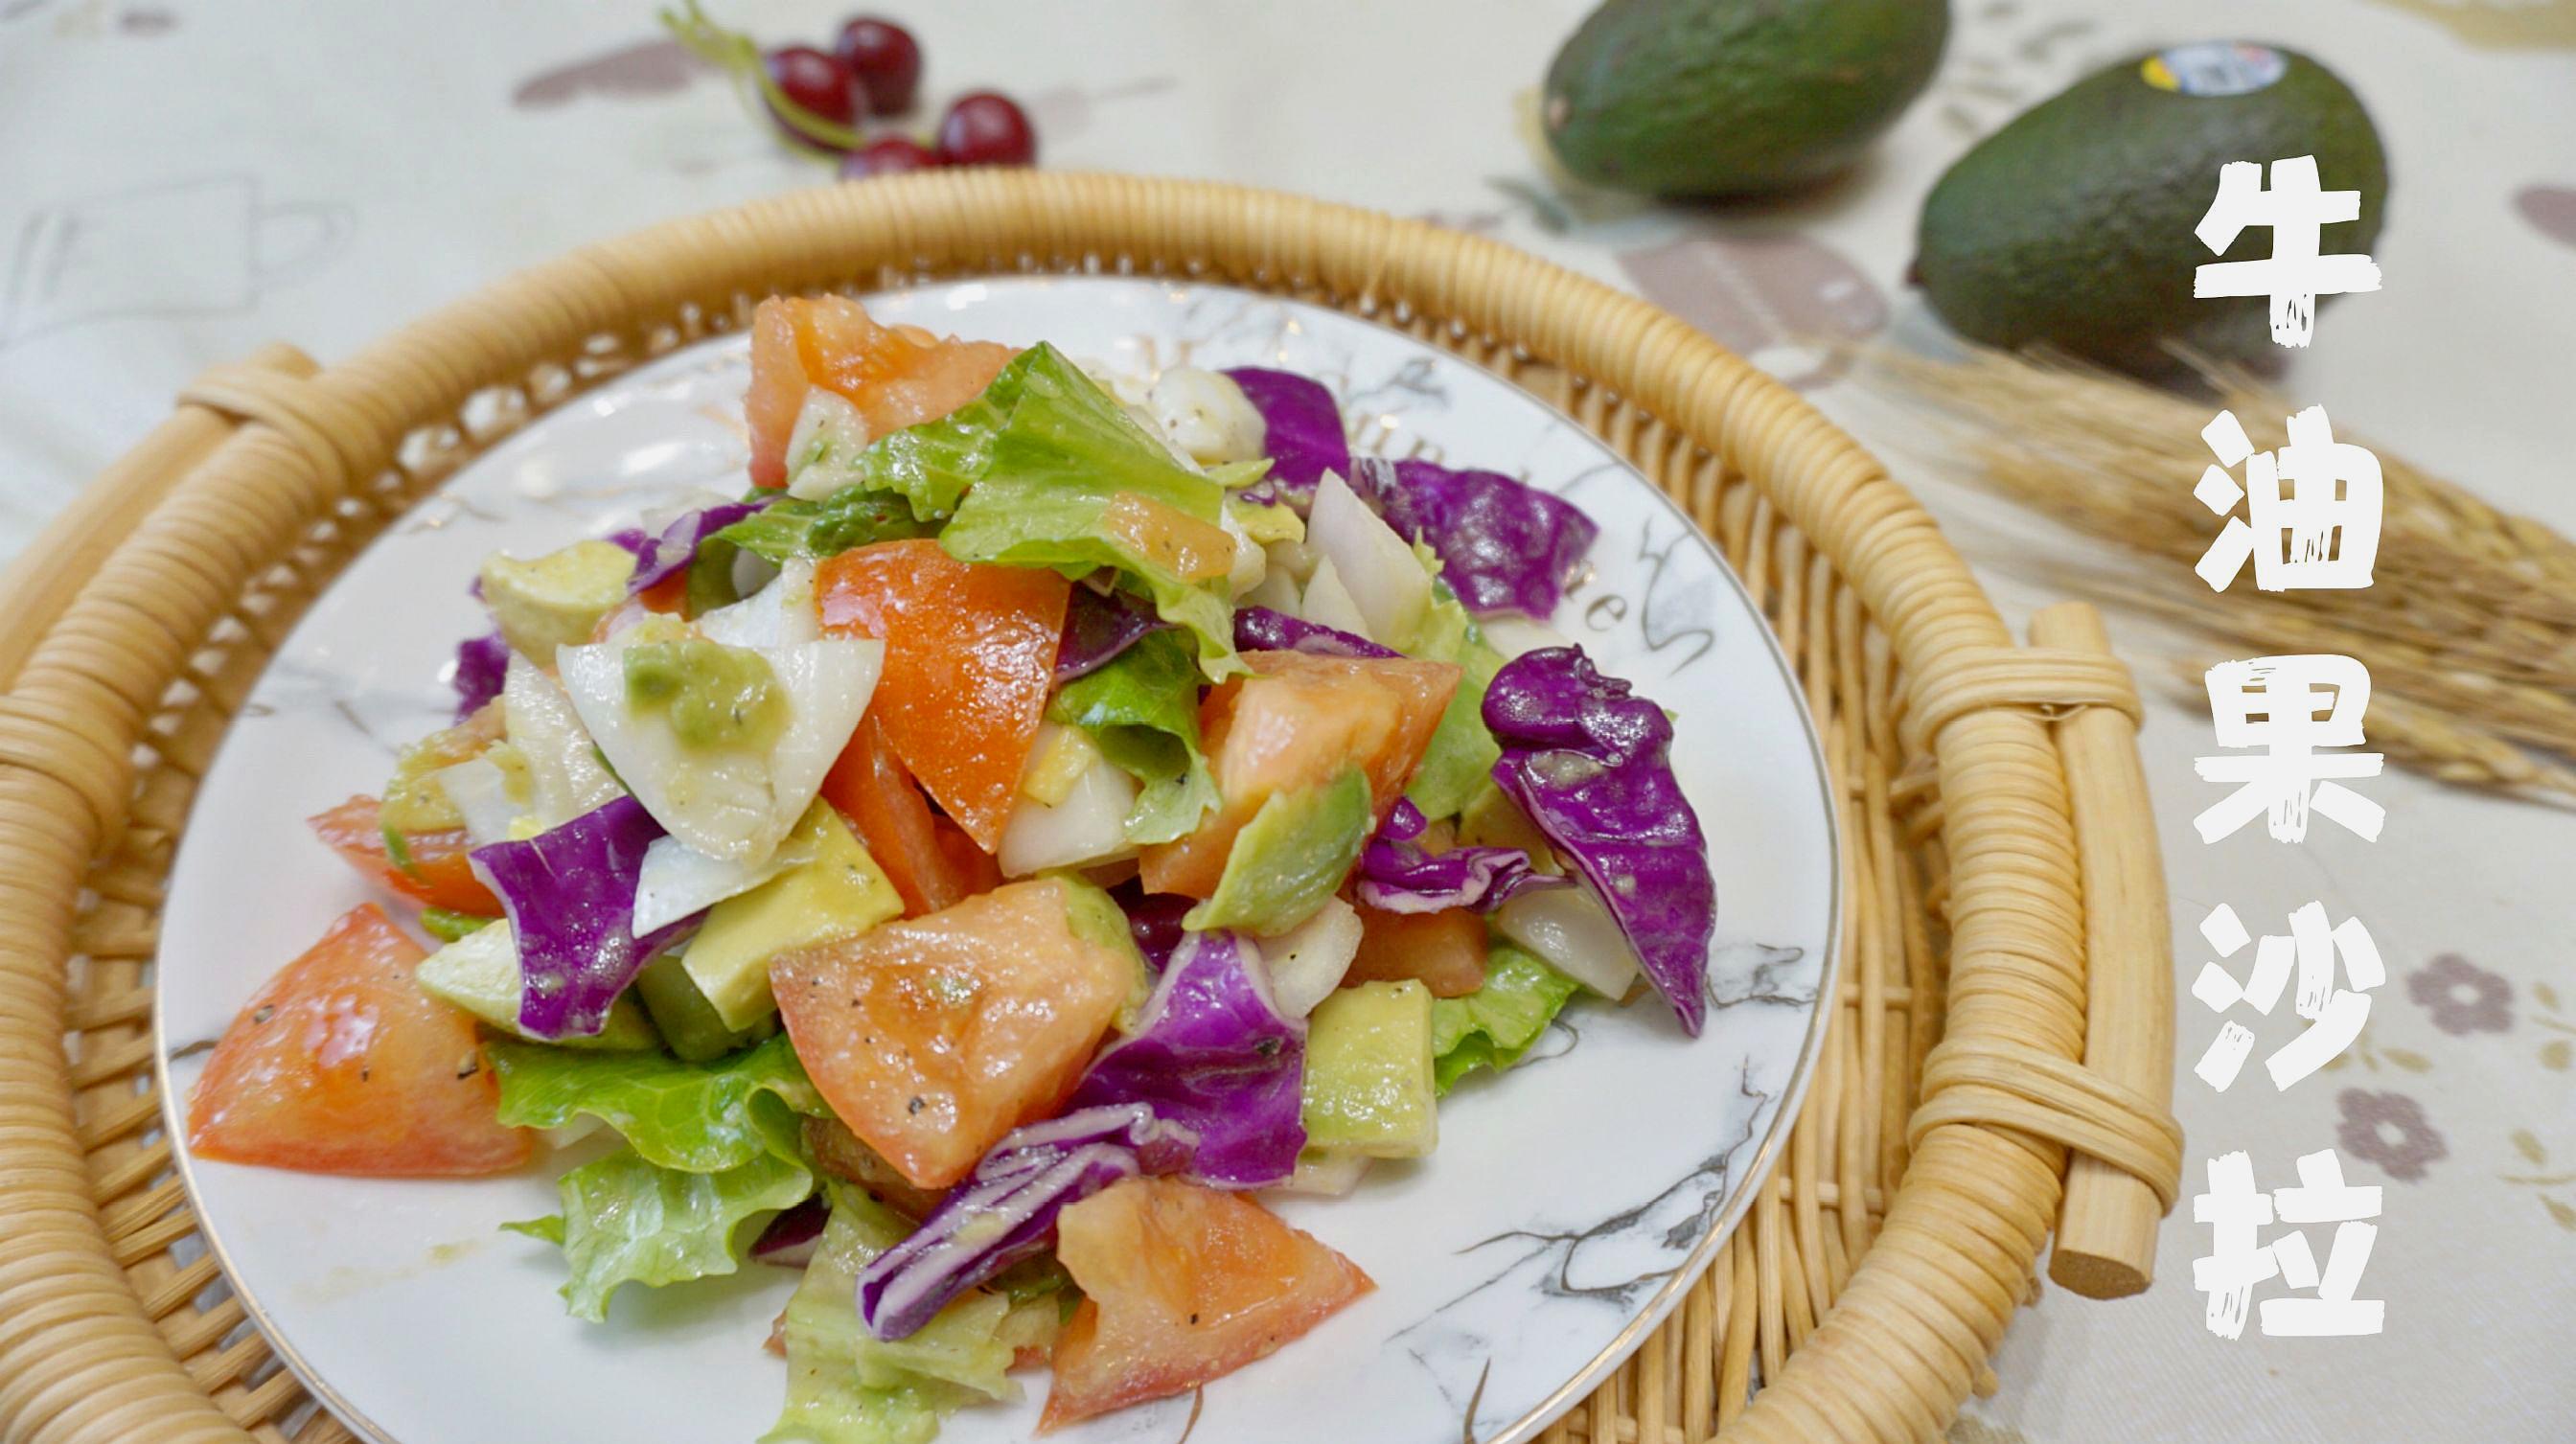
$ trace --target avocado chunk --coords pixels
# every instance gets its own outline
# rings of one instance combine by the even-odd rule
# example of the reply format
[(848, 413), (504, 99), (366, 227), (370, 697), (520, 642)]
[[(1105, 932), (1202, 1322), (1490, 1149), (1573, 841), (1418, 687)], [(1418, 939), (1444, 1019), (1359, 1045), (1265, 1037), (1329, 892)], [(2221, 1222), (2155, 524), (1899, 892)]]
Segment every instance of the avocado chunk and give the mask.
[(1953, 329), (1970, 339), (2006, 349), (2040, 344), (2114, 368), (2152, 374), (2174, 370), (2168, 339), (2224, 360), (2243, 360), (2273, 352), (2265, 297), (2195, 299), (2194, 275), (2201, 264), (2270, 256), (2272, 230), (2250, 225), (2221, 256), (2208, 252), (2194, 232), (2216, 195), (2222, 164), (2314, 155), (2324, 189), (2359, 192), (2358, 219), (2324, 226), (2323, 253), (2367, 252), (2380, 232), (2388, 179), (2385, 152), (2368, 114), (2346, 83), (2305, 55), (2269, 46), (2213, 43), (2178, 47), (2114, 63), (2018, 117), (1956, 162), (1929, 193), (1920, 218), (1916, 270), (1929, 302)]
[(630, 998), (638, 998), (672, 1053), (684, 1061), (705, 1062), (720, 1058), (756, 1040), (761, 1029), (737, 1031), (727, 1027), (687, 972), (681, 954), (665, 952), (650, 960), (637, 976)]
[(1621, 190), (1669, 197), (1772, 194), (1821, 181), (1849, 167), (1922, 91), (1936, 69), (1950, 25), (1946, 0), (1611, 0), (1588, 17), (1553, 58), (1542, 91), (1540, 119), (1546, 141), (1562, 165), (1580, 180)]
[(558, 647), (586, 643), (601, 619), (626, 601), (636, 558), (624, 548), (608, 541), (583, 541), (526, 562), (497, 553), (485, 559), (480, 574), (483, 598), (512, 649), (549, 668)]
[(1215, 891), (1186, 915), (1184, 925), (1192, 930), (1231, 929), (1266, 937), (1286, 933), (1312, 916), (1343, 882), (1358, 861), (1373, 824), (1370, 789), (1364, 772), (1353, 766), (1332, 782), (1271, 796), (1236, 836)]
[(682, 956), (687, 972), (727, 1029), (747, 1030), (775, 1011), (767, 967), (777, 954), (857, 935), (901, 914), (902, 902), (884, 873), (829, 803), (815, 802), (780, 847), (806, 859), (758, 887), (715, 905)]
[(1132, 983), (1113, 1025), (1120, 1034), (1132, 1034), (1140, 1024), (1154, 987), (1155, 975), (1146, 965), (1125, 913), (1107, 892), (1076, 873), (1051, 874), (1064, 888), (1068, 927), (1076, 939), (1114, 952), (1129, 961)]
[[(523, 986), (513, 930), (507, 920), (494, 920), (440, 948), (420, 964), (414, 977), (424, 991), (468, 1013), (495, 1030), (518, 1037), (531, 1037), (518, 1026)], [(604, 1029), (597, 1035), (532, 1040), (566, 1047), (634, 1052), (658, 1046), (655, 1030), (631, 995), (620, 997), (610, 1009)]]
[(1437, 1142), (1436, 1096), (1431, 1046), (1432, 994), (1417, 980), (1375, 982), (1339, 989), (1317, 1006), (1309, 1020), (1301, 1110), (1310, 1151), (1383, 1158), (1428, 1156)]

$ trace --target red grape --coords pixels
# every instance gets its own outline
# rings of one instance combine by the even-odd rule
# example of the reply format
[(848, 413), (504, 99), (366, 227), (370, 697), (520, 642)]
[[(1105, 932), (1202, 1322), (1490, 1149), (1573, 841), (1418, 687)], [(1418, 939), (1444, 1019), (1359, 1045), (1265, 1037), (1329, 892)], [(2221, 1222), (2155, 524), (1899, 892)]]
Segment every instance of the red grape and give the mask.
[(922, 52), (910, 32), (892, 21), (864, 15), (851, 18), (841, 30), (834, 48), (865, 97), (870, 113), (881, 116), (903, 113), (911, 109), (923, 67)]
[(763, 59), (769, 78), (792, 103), (818, 118), (839, 126), (850, 126), (858, 119), (855, 90), (849, 70), (839, 58), (820, 50), (801, 45), (771, 49)]
[(846, 154), (840, 164), (839, 173), (843, 179), (862, 179), (874, 176), (895, 174), (933, 167), (941, 163), (938, 155), (907, 136), (895, 135), (878, 139), (860, 150)]
[(959, 98), (948, 109), (938, 129), (938, 153), (943, 163), (965, 165), (1027, 165), (1035, 162), (1036, 138), (1027, 116), (1016, 103), (995, 92), (975, 92)]

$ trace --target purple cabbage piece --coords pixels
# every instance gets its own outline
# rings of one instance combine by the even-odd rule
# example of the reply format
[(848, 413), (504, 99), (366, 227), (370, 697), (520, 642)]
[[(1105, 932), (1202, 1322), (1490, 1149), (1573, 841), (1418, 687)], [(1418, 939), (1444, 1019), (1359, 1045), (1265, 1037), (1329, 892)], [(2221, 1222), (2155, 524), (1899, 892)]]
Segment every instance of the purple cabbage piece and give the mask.
[(1230, 932), (1191, 933), (1160, 979), (1135, 1033), (1100, 1054), (1073, 1092), (1069, 1109), (1144, 1102), (1159, 1120), (1196, 1135), (1196, 1147), (1185, 1171), (1194, 1180), (1227, 1190), (1266, 1187), (1287, 1181), (1305, 1142), (1300, 1103), (1305, 1023), (1283, 1015), (1272, 1000), (1259, 956)]
[(1629, 682), (1600, 674), (1578, 646), (1538, 649), (1506, 663), (1492, 679), (1482, 707), (1484, 721), (1504, 751), (1493, 773), (1502, 789), (1583, 873), (1620, 926), (1650, 980), (1674, 1010), (1686, 1033), (1696, 1036), (1704, 1023), (1706, 958), (1715, 923), (1715, 891), (1701, 826), (1669, 763), (1672, 725), (1657, 705), (1632, 695)]
[(1488, 913), (1521, 891), (1569, 885), (1568, 880), (1535, 871), (1530, 856), (1519, 848), (1492, 846), (1460, 847), (1432, 855), (1416, 844), (1428, 826), (1425, 818), (1409, 799), (1400, 799), (1375, 837), (1367, 845), (1361, 858), (1356, 891), (1360, 902), (1386, 913), (1429, 913), (1467, 906)]
[(1197, 902), (1186, 895), (1145, 893), (1140, 883), (1131, 879), (1109, 890), (1127, 918), (1130, 934), (1148, 964), (1158, 975), (1165, 970), (1185, 937), (1182, 918)]
[(804, 1267), (811, 1262), (828, 1219), (830, 1207), (824, 1196), (817, 1194), (775, 1216), (764, 1228), (749, 1250), (749, 1256), (756, 1261), (784, 1267)]
[(1072, 590), (1052, 678), (1057, 687), (1102, 668), (1151, 632), (1170, 626), (1157, 616), (1150, 602), (1122, 593), (1102, 594), (1081, 586)]
[(1496, 472), (1452, 469), (1422, 459), (1389, 463), (1373, 458), (1358, 461), (1349, 479), (1355, 491), (1405, 539), (1428, 543), (1443, 561), (1442, 575), (1471, 615), (1519, 613), (1545, 620), (1582, 571), (1585, 557), (1598, 534), (1598, 525), (1570, 502)]
[(696, 918), (679, 920), (638, 939), (632, 931), (634, 900), (645, 851), (665, 832), (634, 797), (622, 796), (532, 838), (491, 844), (469, 853), (471, 869), (502, 902), (515, 933), (522, 977), (521, 1028), (530, 1037), (548, 1040), (598, 1034), (605, 1025), (610, 1007), (649, 959), (693, 930)]
[(719, 504), (685, 513), (667, 525), (659, 536), (650, 538), (632, 528), (607, 538), (637, 554), (637, 565), (629, 583), (629, 595), (636, 595), (684, 571), (694, 560), (705, 538), (769, 506), (769, 499)]
[(510, 650), (499, 630), (468, 639), (458, 645), (452, 684), (458, 696), (456, 716), (460, 723), (501, 694), (506, 678)]
[(1281, 1014), (1270, 999), (1257, 953), (1229, 932), (1193, 933), (1166, 969), (1135, 1033), (1101, 1054), (1077, 1086), (1064, 1115), (1008, 1133), (906, 1239), (870, 1262), (858, 1275), (857, 1302), (862, 1325), (881, 1340), (909, 1336), (958, 1296), (1049, 1244), (1061, 1209), (1128, 1177), (1180, 1173), (1219, 1188), (1256, 1188), (1286, 1182), (1306, 1141), (1300, 1114), (1305, 1024)]
[(1328, 471), (1347, 476), (1352, 460), (1339, 407), (1330, 391), (1314, 380), (1287, 371), (1245, 366), (1226, 371), (1267, 424), (1264, 450), (1272, 464), (1266, 480), (1257, 486), (1269, 489), (1264, 503), (1276, 496), (1303, 514), (1323, 474)]
[(948, 1194), (911, 1235), (868, 1262), (857, 1277), (856, 1302), (862, 1326), (877, 1339), (894, 1341), (916, 1332), (952, 1300), (1050, 1244), (1061, 1209), (1128, 1177), (1176, 1170), (1191, 1149), (1187, 1134), (1157, 1120), (1150, 1107), (1139, 1103), (1085, 1109), (1015, 1130), (997, 1143), (966, 1181)]
[(1234, 614), (1234, 641), (1238, 650), (1296, 651), (1319, 655), (1361, 659), (1398, 657), (1400, 653), (1348, 632), (1297, 618), (1264, 606), (1238, 607)]

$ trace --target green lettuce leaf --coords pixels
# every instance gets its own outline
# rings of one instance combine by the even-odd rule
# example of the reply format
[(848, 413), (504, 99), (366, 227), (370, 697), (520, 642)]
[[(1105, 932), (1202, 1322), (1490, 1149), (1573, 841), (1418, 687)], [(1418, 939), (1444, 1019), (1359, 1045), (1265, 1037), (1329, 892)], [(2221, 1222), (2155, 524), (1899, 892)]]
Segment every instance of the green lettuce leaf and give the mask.
[(1462, 667), (1462, 677), (1430, 740), (1406, 795), (1429, 820), (1454, 816), (1490, 782), (1492, 769), (1502, 754), (1482, 719), (1482, 704), (1489, 685), (1505, 659), (1490, 646), (1445, 583), (1435, 582), (1435, 602), (1414, 637), (1397, 649), (1418, 659), (1454, 662)]
[(866, 1263), (909, 1231), (903, 1219), (857, 1190), (835, 1186), (826, 1230), (782, 1321), (790, 1378), (785, 1408), (762, 1444), (927, 1444), (945, 1415), (976, 1399), (1007, 1400), (1019, 1398), (1019, 1386), (1006, 1375), (1019, 1346), (1052, 1338), (1057, 1308), (1051, 1293), (1019, 1302), (1003, 1293), (978, 1289), (952, 1303), (913, 1336), (893, 1344), (876, 1340), (861, 1328), (855, 1308), (855, 1277)]
[(822, 1116), (829, 1112), (783, 1033), (755, 1046), (707, 1063), (687, 1063), (662, 1052), (581, 1051), (499, 1038), (487, 1040), (486, 1051), (500, 1083), (499, 1121), (515, 1126), (558, 1129), (584, 1115), (598, 1118), (620, 1133), (645, 1162), (659, 1168), (706, 1175), (736, 1169), (765, 1156), (793, 1162), (800, 1158), (795, 1114)]
[[(779, 565), (796, 558), (825, 558), (870, 542), (927, 536), (931, 528), (915, 518), (905, 497), (861, 484), (845, 486), (818, 502), (784, 496), (762, 510), (714, 533), (709, 542), (753, 553)], [(693, 595), (699, 579), (693, 567), (691, 579)]]
[(557, 1244), (565, 1254), (571, 1275), (560, 1291), (574, 1317), (603, 1321), (611, 1293), (630, 1281), (652, 1287), (736, 1272), (752, 1219), (796, 1205), (813, 1192), (813, 1176), (802, 1163), (761, 1152), (739, 1167), (700, 1173), (658, 1167), (629, 1147), (569, 1171), (558, 1181), (561, 1214), (503, 1227)]
[(1203, 752), (1198, 721), (1198, 669), (1193, 646), (1176, 632), (1160, 631), (1145, 636), (1108, 664), (1061, 687), (1047, 705), (1048, 719), (1085, 730), (1112, 764), (1131, 774), (1141, 786), (1137, 801), (1126, 821), (1126, 838), (1141, 845), (1171, 841), (1192, 831), (1219, 796)]
[(1185, 914), (1184, 926), (1190, 930), (1233, 929), (1266, 936), (1287, 931), (1310, 917), (1341, 884), (1357, 861), (1374, 822), (1367, 778), (1359, 768), (1350, 768), (1329, 784), (1272, 795), (1237, 835), (1214, 893)]
[(1191, 632), (1198, 645), (1201, 668), (1214, 680), (1242, 671), (1231, 644), (1231, 608), (1225, 578), (1187, 582), (1164, 561), (1103, 532), (1102, 516), (1120, 495), (1132, 495), (1210, 524), (1220, 523), (1224, 494), (1218, 482), (1182, 464), (1088, 376), (1053, 348), (1041, 342), (1006, 367), (979, 405), (989, 410), (1005, 397), (1009, 417), (971, 459), (983, 465), (938, 539), (959, 560), (1054, 569), (1076, 578), (1102, 567), (1115, 568), (1152, 599), (1161, 618)]
[(1496, 938), (1489, 949), (1485, 982), (1478, 990), (1463, 997), (1436, 999), (1432, 1006), (1432, 1045), (1436, 1088), (1444, 1095), (1460, 1077), (1482, 1065), (1501, 1071), (1518, 1064), (1579, 986), (1574, 980), (1518, 946)]

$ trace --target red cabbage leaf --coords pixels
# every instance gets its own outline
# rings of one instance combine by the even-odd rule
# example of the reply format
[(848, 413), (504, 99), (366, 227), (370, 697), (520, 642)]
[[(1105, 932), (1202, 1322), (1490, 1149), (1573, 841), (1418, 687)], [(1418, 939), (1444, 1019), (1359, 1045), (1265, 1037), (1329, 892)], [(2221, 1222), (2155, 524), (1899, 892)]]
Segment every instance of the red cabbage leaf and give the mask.
[(1646, 974), (1692, 1036), (1705, 1021), (1706, 957), (1715, 926), (1716, 900), (1703, 831), (1669, 763), (1672, 723), (1655, 703), (1632, 696), (1629, 682), (1600, 674), (1578, 646), (1537, 649), (1509, 662), (1494, 676), (1483, 705), (1483, 718), (1503, 750), (1493, 774), (1501, 788), (1584, 874), (1621, 928)]

